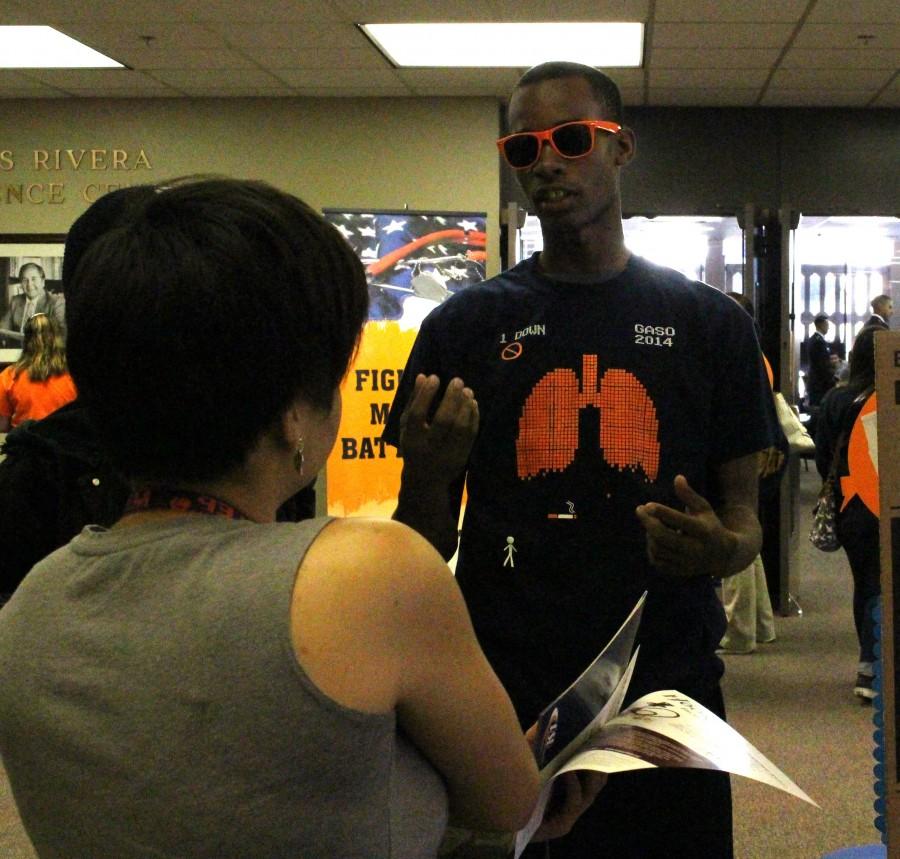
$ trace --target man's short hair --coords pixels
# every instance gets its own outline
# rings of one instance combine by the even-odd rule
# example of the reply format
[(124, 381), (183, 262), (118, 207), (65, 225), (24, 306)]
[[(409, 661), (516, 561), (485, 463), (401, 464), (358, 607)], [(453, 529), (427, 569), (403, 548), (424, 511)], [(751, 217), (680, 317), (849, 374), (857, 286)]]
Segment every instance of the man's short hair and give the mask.
[(582, 78), (587, 81), (598, 104), (602, 108), (606, 119), (622, 124), (624, 115), (621, 95), (617, 84), (607, 75), (593, 67), (578, 63), (563, 61), (550, 61), (533, 67), (524, 73), (513, 89), (513, 93), (525, 86), (539, 83), (543, 81), (574, 77)]
[(818, 324), (819, 323), (825, 321), (830, 321), (830, 316), (825, 313), (818, 313), (814, 318), (814, 323)]
[(892, 297), (886, 294), (882, 294), (872, 299), (871, 304), (873, 312), (882, 315), (881, 311), (886, 308), (887, 304), (892, 302)]
[(110, 459), (129, 479), (153, 482), (181, 482), (218, 478), (246, 461), (247, 454), (298, 397), (327, 413), (355, 350), (369, 304), (365, 270), (342, 235), (304, 202), (261, 182), (217, 179), (157, 189), (122, 223), (89, 244), (72, 277), (67, 348), (71, 372)]
[(41, 276), (42, 280), (46, 280), (45, 272), (42, 266), (35, 262), (27, 262), (20, 267), (19, 272), (19, 281), (23, 278), (25, 270), (32, 267), (37, 270)]

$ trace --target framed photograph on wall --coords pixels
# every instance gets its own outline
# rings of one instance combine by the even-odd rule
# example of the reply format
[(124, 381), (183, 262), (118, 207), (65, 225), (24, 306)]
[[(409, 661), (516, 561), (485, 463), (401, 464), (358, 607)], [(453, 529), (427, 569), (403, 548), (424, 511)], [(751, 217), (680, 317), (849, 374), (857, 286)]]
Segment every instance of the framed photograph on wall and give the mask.
[(486, 239), (486, 213), (324, 209), (323, 216), (343, 234), (366, 267), (370, 296), (370, 320), (398, 320), (405, 326), (417, 326), (426, 313), (459, 289), (485, 279)]
[(46, 313), (55, 317), (64, 326), (65, 305), (62, 290), (62, 266), (65, 235), (47, 234), (0, 234), (0, 366), (17, 361), (21, 351), (24, 325), (33, 313)]

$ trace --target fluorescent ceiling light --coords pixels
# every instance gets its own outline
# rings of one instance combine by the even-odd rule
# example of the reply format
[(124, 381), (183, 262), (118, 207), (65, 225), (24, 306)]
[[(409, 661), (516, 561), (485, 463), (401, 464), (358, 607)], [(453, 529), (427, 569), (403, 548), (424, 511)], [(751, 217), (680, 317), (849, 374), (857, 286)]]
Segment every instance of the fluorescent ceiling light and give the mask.
[(550, 60), (573, 61), (596, 67), (639, 67), (642, 59), (643, 24), (620, 22), (554, 22), (550, 23), (449, 23), (363, 24), (361, 28), (396, 66), (431, 67), (528, 67)]
[(16, 68), (20, 69), (39, 68), (125, 68), (122, 64), (48, 26), (0, 26), (0, 68)]

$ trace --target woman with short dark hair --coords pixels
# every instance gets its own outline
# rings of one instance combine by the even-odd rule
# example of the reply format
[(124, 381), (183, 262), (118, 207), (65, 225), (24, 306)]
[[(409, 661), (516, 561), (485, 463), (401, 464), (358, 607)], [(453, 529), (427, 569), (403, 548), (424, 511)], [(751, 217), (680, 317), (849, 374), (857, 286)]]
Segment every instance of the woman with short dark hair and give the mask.
[[(122, 518), (109, 529), (92, 526), (31, 570), (0, 615), (0, 750), (24, 824), (40, 856), (181, 857), (434, 857), (449, 815), (467, 828), (512, 831), (525, 823), (537, 796), (537, 769), (510, 702), (479, 648), (454, 578), (435, 550), (412, 530), (394, 521), (322, 518), (296, 524), (274, 521), (277, 508), (317, 475), (334, 443), (340, 416), (339, 386), (356, 348), (368, 305), (364, 270), (341, 235), (303, 202), (261, 183), (210, 179), (163, 189), (88, 248), (75, 273), (69, 312), (69, 353), (73, 373), (108, 454), (135, 487)], [(476, 427), (478, 406), (460, 385), (458, 419)]]
[(27, 420), (39, 420), (76, 398), (75, 384), (68, 371), (64, 337), (59, 324), (47, 314), (39, 313), (30, 317), (24, 327), (23, 349), (19, 359), (0, 373), (0, 432), (5, 432)]

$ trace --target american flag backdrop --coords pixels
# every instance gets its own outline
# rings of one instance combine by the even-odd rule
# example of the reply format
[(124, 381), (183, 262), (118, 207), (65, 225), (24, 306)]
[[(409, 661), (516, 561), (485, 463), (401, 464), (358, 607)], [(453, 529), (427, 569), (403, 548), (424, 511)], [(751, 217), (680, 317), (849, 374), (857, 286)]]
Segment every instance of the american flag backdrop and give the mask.
[(450, 294), (485, 278), (486, 243), (485, 239), (486, 213), (433, 213), (398, 211), (365, 212), (328, 209), (323, 214), (345, 237), (367, 269), (370, 292), (370, 320), (399, 320), (403, 318), (406, 300), (413, 297), (440, 304)]

